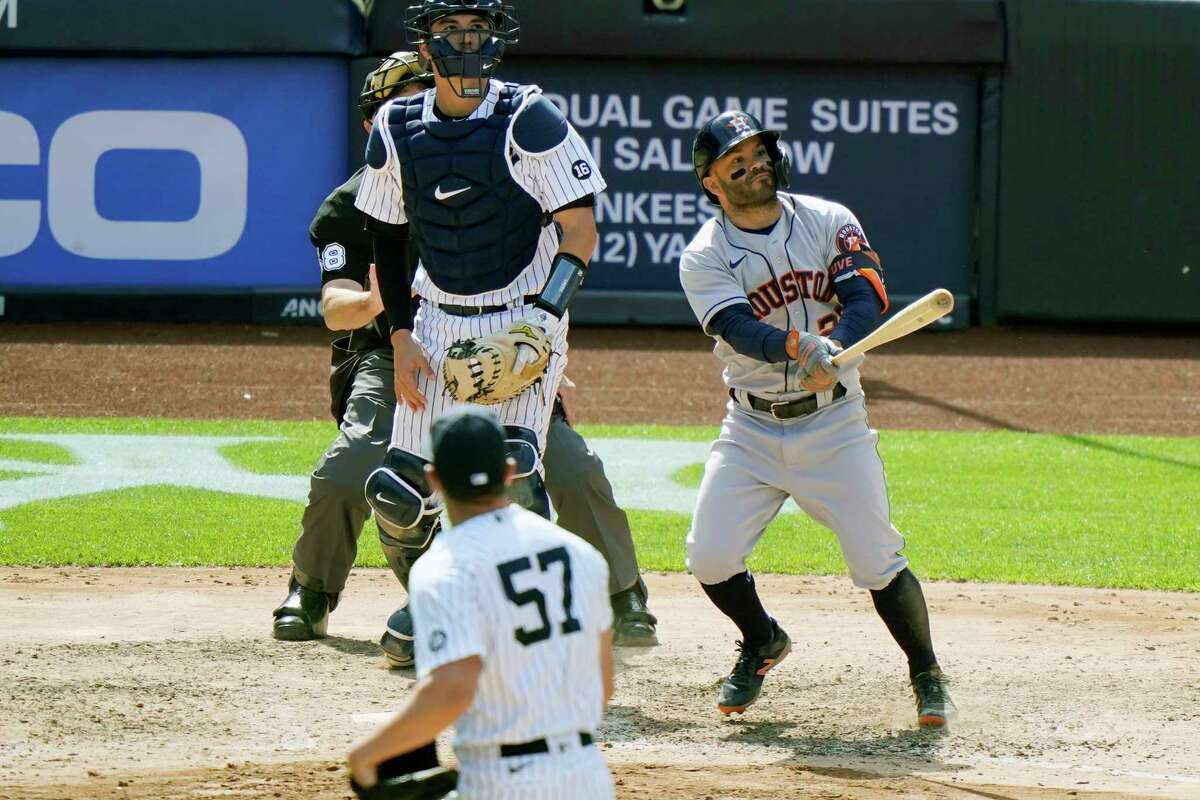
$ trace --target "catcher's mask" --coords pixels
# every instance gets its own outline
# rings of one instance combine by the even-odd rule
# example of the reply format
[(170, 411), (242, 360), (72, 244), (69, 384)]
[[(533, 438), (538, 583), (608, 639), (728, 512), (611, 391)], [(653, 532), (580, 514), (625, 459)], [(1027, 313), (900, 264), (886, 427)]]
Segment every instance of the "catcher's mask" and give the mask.
[(735, 110), (721, 113), (704, 124), (697, 133), (693, 143), (693, 165), (696, 178), (711, 203), (718, 204), (718, 198), (703, 185), (703, 180), (714, 162), (737, 145), (754, 136), (760, 136), (771, 160), (777, 189), (788, 188), (791, 158), (787, 148), (780, 146), (780, 132), (765, 128), (757, 118), (742, 111)]
[[(461, 77), (465, 85), (469, 80), (477, 84), (454, 91), (462, 97), (479, 97), (483, 93), (484, 79), (490, 78), (496, 66), (501, 61), (507, 45), (519, 42), (520, 27), (513, 13), (513, 6), (500, 0), (426, 0), (409, 7), (406, 18), (406, 28), (413, 44), (426, 44), (437, 73), (446, 78)], [(477, 30), (472, 28), (433, 33), (432, 28), (437, 20), (456, 14), (471, 14), (483, 19), (491, 27)]]
[(372, 120), (380, 106), (404, 87), (416, 83), (431, 89), (434, 85), (433, 75), (417, 54), (411, 51), (397, 51), (381, 60), (380, 64), (366, 77), (358, 99), (358, 107), (365, 120)]

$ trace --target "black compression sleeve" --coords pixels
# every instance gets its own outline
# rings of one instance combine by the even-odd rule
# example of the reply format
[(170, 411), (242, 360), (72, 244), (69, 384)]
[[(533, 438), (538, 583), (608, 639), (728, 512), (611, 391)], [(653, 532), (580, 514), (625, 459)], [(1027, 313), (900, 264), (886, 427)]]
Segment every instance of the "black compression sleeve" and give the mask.
[(856, 275), (833, 283), (842, 308), (838, 325), (828, 334), (828, 338), (838, 341), (844, 349), (859, 341), (879, 325), (881, 318), (881, 302), (875, 290), (866, 278)]
[(721, 310), (714, 315), (708, 325), (709, 332), (722, 338), (740, 355), (769, 363), (781, 363), (789, 360), (786, 350), (787, 332), (758, 321), (754, 316), (751, 305), (739, 303)]
[(406, 235), (407, 231), (394, 230), (406, 226), (389, 226), (393, 231), (372, 227), (373, 248), (380, 293), (392, 332), (401, 329), (411, 330), (413, 325), (413, 309), (411, 294), (413, 277), (407, 251), (409, 245)]

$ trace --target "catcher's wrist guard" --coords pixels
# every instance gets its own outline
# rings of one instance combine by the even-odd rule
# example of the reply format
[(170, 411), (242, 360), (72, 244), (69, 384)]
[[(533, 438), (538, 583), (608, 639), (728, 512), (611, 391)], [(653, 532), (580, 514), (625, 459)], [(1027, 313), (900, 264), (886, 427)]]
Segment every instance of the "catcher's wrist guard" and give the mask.
[(549, 277), (543, 290), (535, 302), (535, 306), (548, 312), (561, 320), (581, 285), (585, 277), (587, 266), (581, 259), (567, 252), (559, 252), (552, 263)]

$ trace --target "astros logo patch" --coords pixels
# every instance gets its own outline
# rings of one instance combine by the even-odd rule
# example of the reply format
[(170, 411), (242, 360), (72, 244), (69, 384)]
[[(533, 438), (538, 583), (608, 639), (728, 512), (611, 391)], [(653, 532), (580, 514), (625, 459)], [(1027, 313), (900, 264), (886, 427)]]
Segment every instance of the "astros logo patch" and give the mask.
[(843, 253), (859, 251), (865, 248), (869, 248), (869, 244), (861, 228), (854, 224), (846, 224), (839, 229), (836, 236), (836, 245), (839, 252)]

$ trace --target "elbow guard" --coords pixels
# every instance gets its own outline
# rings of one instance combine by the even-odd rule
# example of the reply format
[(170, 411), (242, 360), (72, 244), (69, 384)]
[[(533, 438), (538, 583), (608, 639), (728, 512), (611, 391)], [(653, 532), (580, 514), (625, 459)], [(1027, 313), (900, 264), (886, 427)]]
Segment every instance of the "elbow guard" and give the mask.
[(543, 309), (561, 320), (583, 282), (587, 267), (583, 261), (570, 253), (558, 252), (552, 264), (549, 277), (543, 290), (534, 303), (536, 307)]

